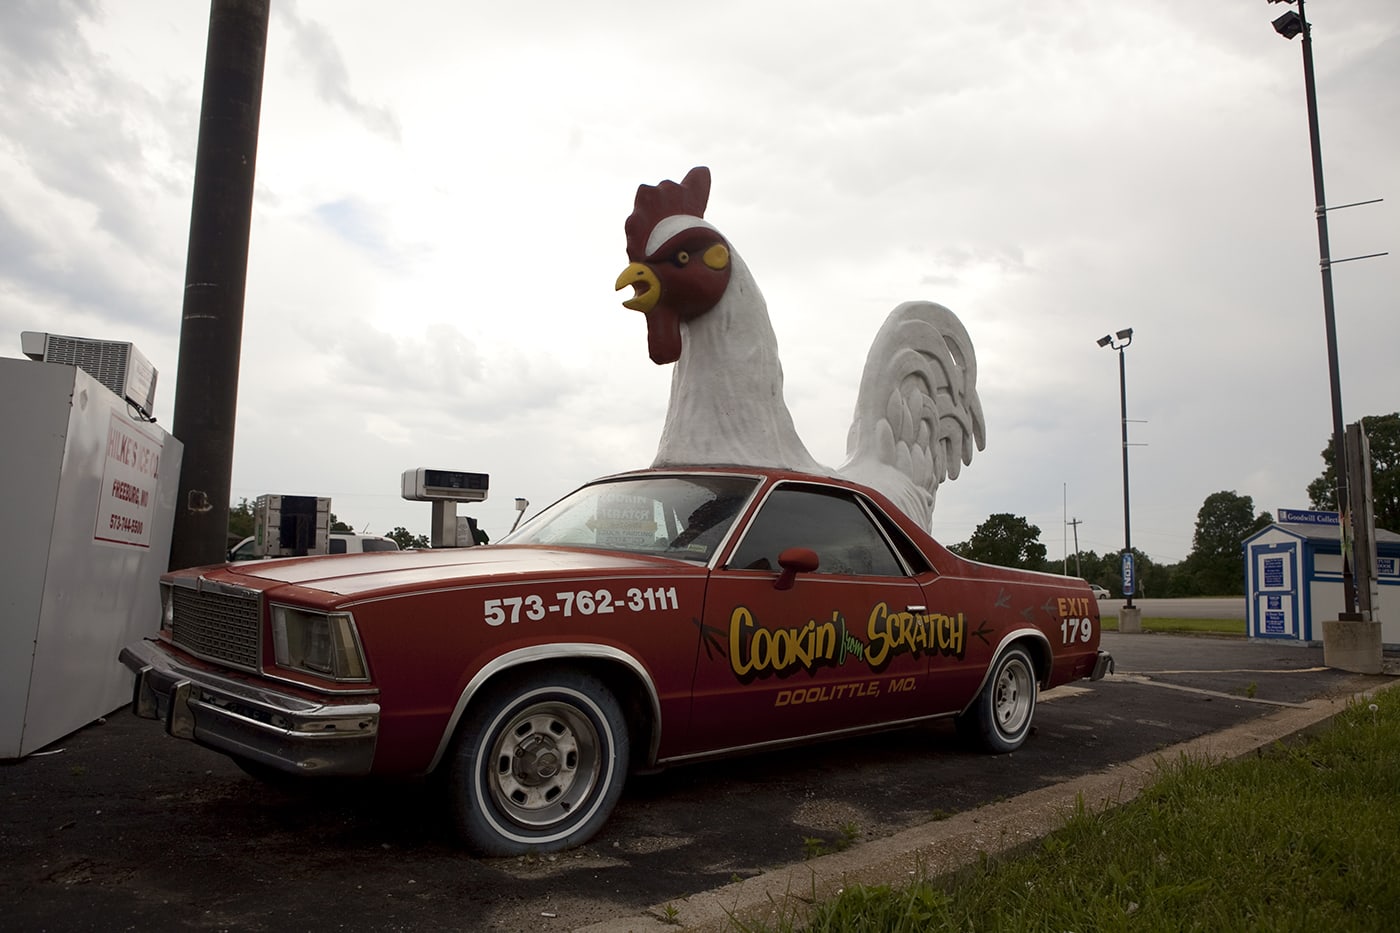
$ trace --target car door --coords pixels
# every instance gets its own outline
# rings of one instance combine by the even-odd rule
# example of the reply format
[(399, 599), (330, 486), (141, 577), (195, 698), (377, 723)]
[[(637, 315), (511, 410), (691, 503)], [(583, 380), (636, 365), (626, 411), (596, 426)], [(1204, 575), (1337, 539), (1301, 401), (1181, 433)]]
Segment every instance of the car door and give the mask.
[[(770, 491), (721, 564), (712, 571), (707, 590), (695, 681), (691, 738), (695, 752), (752, 746), (800, 737), (828, 734), (916, 715), (919, 694), (923, 689), (928, 662), (919, 647), (914, 618), (923, 611), (923, 592), (864, 499), (847, 490), (787, 482)], [(796, 573), (785, 588), (778, 555), (791, 547), (811, 549), (819, 560), (815, 570)]]

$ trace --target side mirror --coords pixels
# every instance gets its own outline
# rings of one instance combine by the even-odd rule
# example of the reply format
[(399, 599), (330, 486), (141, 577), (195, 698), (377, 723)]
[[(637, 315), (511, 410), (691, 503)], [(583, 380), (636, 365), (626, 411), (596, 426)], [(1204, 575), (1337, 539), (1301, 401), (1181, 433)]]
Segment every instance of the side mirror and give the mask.
[(816, 570), (819, 565), (819, 557), (815, 552), (807, 548), (797, 547), (791, 547), (780, 553), (778, 561), (783, 570), (775, 584), (775, 590), (787, 590), (792, 587), (797, 573), (808, 573)]

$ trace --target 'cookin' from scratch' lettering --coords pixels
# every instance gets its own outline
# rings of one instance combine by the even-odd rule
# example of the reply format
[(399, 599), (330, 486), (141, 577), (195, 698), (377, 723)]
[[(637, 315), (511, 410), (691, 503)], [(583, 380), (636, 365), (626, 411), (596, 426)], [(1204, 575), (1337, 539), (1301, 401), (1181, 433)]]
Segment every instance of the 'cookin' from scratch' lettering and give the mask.
[(733, 672), (741, 678), (779, 674), (794, 668), (801, 668), (810, 672), (820, 666), (839, 664), (843, 658), (841, 633), (845, 630), (844, 618), (834, 612), (831, 621), (819, 623), (810, 619), (801, 627), (767, 629), (758, 625), (749, 609), (739, 605), (731, 614), (729, 630), (729, 658)]
[(811, 673), (821, 667), (843, 665), (850, 658), (864, 661), (877, 672), (899, 655), (918, 656), (936, 654), (962, 660), (966, 655), (968, 630), (964, 614), (894, 612), (883, 602), (874, 605), (867, 623), (867, 642), (847, 630), (845, 618), (835, 610), (828, 621), (809, 620), (801, 626), (766, 628), (759, 624), (748, 607), (740, 606), (732, 610), (728, 633), (729, 661), (734, 674), (744, 680), (775, 675), (784, 676), (798, 669)]
[(904, 653), (916, 656), (935, 653), (961, 660), (965, 657), (967, 628), (962, 612), (954, 616), (937, 613), (892, 612), (882, 601), (874, 607), (868, 620), (866, 659), (873, 669), (879, 669), (889, 657)]

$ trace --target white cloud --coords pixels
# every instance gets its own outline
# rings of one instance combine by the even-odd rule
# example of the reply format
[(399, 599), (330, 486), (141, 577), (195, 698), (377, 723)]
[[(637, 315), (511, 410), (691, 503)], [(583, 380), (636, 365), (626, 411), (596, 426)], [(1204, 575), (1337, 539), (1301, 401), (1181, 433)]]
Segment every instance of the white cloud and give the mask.
[[(334, 496), (337, 514), (359, 526), (427, 528), (427, 509), (398, 499), (399, 472), (420, 465), (490, 471), (496, 495), (474, 511), (494, 536), (510, 525), (516, 494), (541, 504), (594, 474), (649, 464), (660, 429), (670, 374), (647, 361), (641, 319), (622, 309), (610, 283), (625, 262), (622, 229), (635, 189), (707, 163), (715, 176), (708, 217), (731, 238), (762, 284), (782, 347), (790, 408), (816, 457), (839, 463), (865, 350), (887, 311), (908, 298), (939, 300), (961, 315), (976, 343), (989, 443), (959, 479), (941, 490), (934, 526), (952, 543), (994, 511), (1027, 515), (1056, 557), (1064, 516), (1078, 517), (1081, 546), (1115, 551), (1123, 539), (1117, 360), (1092, 341), (1126, 325), (1137, 333), (1128, 357), (1134, 543), (1163, 561), (1184, 557), (1203, 497), (1226, 488), (1254, 497), (1257, 509), (1301, 506), (1331, 429), (1299, 45), (1274, 36), (1267, 5), (983, 2), (962, 9), (916, 2), (711, 4), (702, 9), (625, 3), (494, 5), (403, 2), (389, 15), (366, 0), (275, 3), (268, 44), (247, 290), (233, 493), (300, 492)], [(0, 346), (26, 328), (135, 341), (163, 373), (156, 412), (168, 426), (175, 382), (184, 265), (208, 7), (177, 0), (8, 4), (0, 21)], [(1400, 18), (1387, 0), (1338, 0), (1312, 9), (1328, 195), (1334, 204), (1386, 196), (1400, 132)], [(1337, 266), (1335, 276), (1346, 417), (1400, 409), (1393, 369), (1400, 273), (1393, 257)], [(1332, 215), (1335, 257), (1396, 248), (1394, 200)]]

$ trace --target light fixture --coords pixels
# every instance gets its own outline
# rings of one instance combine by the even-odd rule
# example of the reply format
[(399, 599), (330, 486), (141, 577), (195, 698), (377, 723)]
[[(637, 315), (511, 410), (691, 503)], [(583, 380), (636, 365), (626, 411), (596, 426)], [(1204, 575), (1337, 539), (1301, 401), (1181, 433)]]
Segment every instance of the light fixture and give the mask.
[(1097, 345), (1100, 347), (1104, 347), (1108, 346), (1112, 343), (1113, 339), (1112, 335), (1106, 335), (1097, 341)]
[(1133, 334), (1133, 328), (1125, 328), (1127, 329), (1120, 330), (1116, 332), (1116, 336), (1120, 340), (1130, 341)]
[(519, 525), (524, 512), (529, 507), (529, 499), (521, 497), (516, 497), (514, 501), (517, 514), (509, 532), (513, 533)]
[(1286, 39), (1293, 39), (1303, 31), (1304, 25), (1302, 17), (1295, 11), (1290, 10), (1272, 22), (1273, 27), (1277, 33)]

